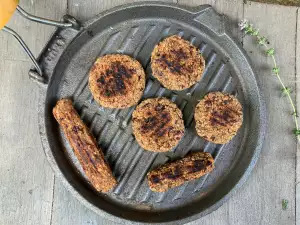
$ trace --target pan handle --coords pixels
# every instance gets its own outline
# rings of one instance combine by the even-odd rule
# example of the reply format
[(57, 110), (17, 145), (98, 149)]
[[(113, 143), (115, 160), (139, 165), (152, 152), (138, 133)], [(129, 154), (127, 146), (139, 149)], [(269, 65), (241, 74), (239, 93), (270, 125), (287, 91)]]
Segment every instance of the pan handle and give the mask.
[(47, 25), (54, 26), (58, 27), (65, 28), (71, 27), (77, 30), (81, 29), (80, 28), (80, 25), (76, 19), (68, 15), (64, 17), (64, 22), (55, 21), (39, 17), (32, 15), (28, 13), (22, 8), (19, 6), (17, 6), (17, 11), (25, 18), (29, 20)]
[[(78, 30), (79, 30), (81, 26), (78, 21), (74, 18), (68, 15), (63, 16), (64, 21), (63, 22), (55, 21), (39, 17), (34, 16), (28, 13), (23, 9), (19, 6), (17, 6), (17, 11), (25, 18), (29, 20), (47, 25), (63, 28), (72, 28)], [(19, 34), (13, 30), (8, 27), (4, 26), (2, 30), (13, 36), (20, 44), (25, 52), (29, 57), (34, 65), (35, 69), (36, 70), (30, 70), (30, 76), (36, 80), (45, 83), (45, 79), (43, 77), (43, 72), (37, 60), (29, 48)]]

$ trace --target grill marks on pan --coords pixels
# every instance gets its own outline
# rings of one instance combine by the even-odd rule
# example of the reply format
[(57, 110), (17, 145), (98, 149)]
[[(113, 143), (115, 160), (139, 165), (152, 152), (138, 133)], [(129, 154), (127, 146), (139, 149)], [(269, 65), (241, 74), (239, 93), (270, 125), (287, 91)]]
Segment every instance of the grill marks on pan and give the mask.
[(111, 63), (110, 68), (106, 69), (105, 73), (101, 73), (100, 76), (97, 80), (97, 82), (101, 88), (102, 93), (101, 94), (107, 97), (126, 94), (128, 90), (126, 89), (131, 86), (131, 82), (130, 80), (132, 77), (135, 72), (136, 74), (136, 70), (132, 68), (128, 68), (122, 63), (118, 61)]
[[(105, 78), (106, 72), (103, 77), (101, 76), (98, 80), (99, 85), (102, 85), (100, 84), (104, 85), (106, 84), (106, 80)], [(159, 179), (161, 179), (157, 176), (153, 176), (152, 179), (153, 179), (153, 183), (159, 182)], [(172, 179), (172, 177), (176, 177), (177, 172), (173, 172), (175, 173), (168, 176), (170, 176), (170, 179)], [(173, 65), (173, 66), (176, 73), (176, 69), (178, 70), (179, 67), (177, 67)], [(193, 170), (193, 166), (191, 166), (190, 168), (191, 172)], [(195, 168), (199, 168), (201, 167), (196, 165)], [(109, 92), (106, 94), (110, 94)], [(77, 131), (77, 128), (73, 128), (76, 129)], [(126, 85), (125, 88), (126, 90)], [(181, 67), (180, 69), (182, 69)], [(80, 130), (79, 131), (80, 133)]]

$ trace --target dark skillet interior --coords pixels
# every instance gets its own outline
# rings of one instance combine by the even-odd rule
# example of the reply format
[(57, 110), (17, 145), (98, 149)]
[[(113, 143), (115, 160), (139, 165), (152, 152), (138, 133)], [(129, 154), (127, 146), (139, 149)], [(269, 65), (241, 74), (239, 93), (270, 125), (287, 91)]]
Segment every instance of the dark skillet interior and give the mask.
[[(41, 123), (41, 133), (45, 132), (46, 138), (42, 138), (46, 153), (54, 168), (65, 182), (68, 189), (84, 203), (100, 214), (116, 220), (120, 217), (128, 220), (153, 223), (174, 222), (183, 223), (205, 215), (220, 206), (230, 195), (231, 191), (241, 184), (249, 174), (255, 163), (259, 153), (264, 133), (264, 122), (265, 114), (263, 104), (254, 74), (247, 58), (222, 28), (222, 19), (210, 8), (203, 7), (192, 13), (174, 6), (168, 6), (157, 3), (145, 4), (147, 3), (122, 7), (99, 17), (85, 25), (85, 29), (79, 33), (69, 45), (65, 48), (51, 76), (46, 95), (41, 97), (45, 101), (44, 116)], [(164, 96), (174, 101), (183, 112), (186, 130), (184, 138), (173, 151), (159, 154), (145, 151), (138, 146), (132, 134), (131, 125), (131, 114), (135, 107), (122, 110), (111, 110), (100, 107), (93, 99), (87, 85), (89, 71), (96, 57), (111, 53), (127, 54), (139, 60), (145, 69), (148, 78), (143, 98)], [(67, 96), (74, 100), (76, 108), (84, 121), (90, 128), (105, 153), (107, 159), (119, 181), (118, 187), (107, 195), (95, 193), (86, 180), (79, 165), (52, 114), (52, 110), (57, 100)], [(178, 92), (165, 89), (151, 76), (150, 57), (153, 47), (162, 39), (173, 34), (178, 34), (199, 48), (206, 61), (206, 70), (200, 82), (185, 91)], [(244, 107), (244, 123), (238, 134), (230, 143), (223, 145), (208, 143), (196, 135), (193, 116), (194, 107), (204, 94), (211, 91), (221, 91), (235, 94)], [(147, 171), (170, 160), (182, 157), (191, 151), (206, 151), (211, 153), (215, 159), (216, 168), (211, 174), (164, 193), (154, 193), (149, 190), (145, 177)], [(211, 21), (209, 25), (202, 25), (206, 21)]]

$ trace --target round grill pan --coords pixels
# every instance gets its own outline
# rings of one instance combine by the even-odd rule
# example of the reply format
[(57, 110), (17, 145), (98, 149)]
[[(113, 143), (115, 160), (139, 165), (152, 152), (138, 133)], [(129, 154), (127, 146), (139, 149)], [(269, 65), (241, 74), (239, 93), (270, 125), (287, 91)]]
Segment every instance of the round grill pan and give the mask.
[[(244, 51), (231, 37), (227, 28), (226, 18), (218, 14), (208, 5), (190, 9), (164, 3), (144, 2), (115, 8), (102, 14), (82, 25), (80, 31), (71, 28), (57, 29), (39, 57), (39, 63), (43, 71), (43, 79), (31, 76), (40, 86), (39, 125), (42, 143), (50, 164), (69, 190), (73, 194), (83, 203), (102, 216), (117, 222), (127, 223), (132, 222), (166, 224), (181, 224), (194, 220), (207, 214), (221, 206), (246, 179), (256, 163), (263, 141), (266, 125), (264, 102), (260, 92), (254, 72)], [(127, 54), (139, 60), (147, 72), (147, 82), (143, 99), (151, 97), (164, 96), (174, 101), (183, 112), (186, 130), (184, 138), (174, 150), (164, 153), (154, 153), (142, 150), (132, 136), (131, 117), (134, 107), (122, 110), (112, 110), (103, 108), (94, 101), (88, 87), (88, 73), (96, 57), (111, 53)], [(56, 102), (62, 97), (71, 97), (77, 110), (96, 138), (99, 144), (104, 150), (106, 158), (119, 182), (118, 186), (108, 194), (97, 193), (88, 183), (78, 162), (52, 114), (52, 110)], [(162, 39), (173, 34), (178, 34), (199, 48), (206, 61), (206, 68), (203, 76), (197, 84), (186, 90), (179, 92), (165, 89), (151, 76), (150, 56), (154, 46)], [(237, 135), (230, 143), (223, 145), (212, 144), (197, 136), (194, 129), (193, 110), (199, 99), (206, 93), (212, 91), (222, 91), (236, 95), (244, 107), (244, 123)], [(215, 170), (202, 178), (188, 183), (164, 193), (153, 193), (148, 187), (145, 176), (149, 170), (168, 161), (182, 157), (191, 151), (209, 151), (215, 159)]]

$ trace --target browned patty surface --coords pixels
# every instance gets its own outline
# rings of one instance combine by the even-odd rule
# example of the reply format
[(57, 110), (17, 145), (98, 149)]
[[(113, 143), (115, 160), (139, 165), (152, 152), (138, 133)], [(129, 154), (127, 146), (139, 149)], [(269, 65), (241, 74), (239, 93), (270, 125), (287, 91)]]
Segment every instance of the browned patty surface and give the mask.
[(243, 110), (241, 105), (237, 99), (233, 96), (229, 94), (218, 92), (213, 92), (208, 94), (200, 101), (196, 107), (195, 112), (196, 130), (198, 135), (211, 142), (219, 144), (223, 144), (228, 142), (234, 137), (241, 126), (243, 121)]
[(143, 69), (140, 63), (136, 60), (126, 55), (116, 54), (106, 55), (97, 59), (92, 68), (89, 75), (89, 86), (95, 100), (101, 105), (108, 108), (126, 108), (137, 104), (141, 97), (143, 93), (145, 86), (145, 74)]
[(200, 80), (204, 70), (205, 66), (205, 61), (201, 54), (196, 47), (192, 45), (187, 41), (176, 35), (167, 38), (160, 42), (154, 49), (151, 56), (151, 65), (153, 76), (157, 79), (167, 88), (173, 90), (182, 90), (188, 88), (193, 85)]
[(78, 114), (74, 108), (71, 100), (65, 99), (60, 99), (57, 103), (53, 110), (53, 114), (55, 118), (60, 125), (75, 154), (79, 161), (87, 177), (91, 183), (97, 191), (107, 192), (116, 186), (117, 182), (113, 175), (111, 170), (109, 166), (105, 160), (103, 153), (98, 147), (96, 142), (94, 138), (90, 133), (87, 127), (80, 118)]
[(164, 165), (158, 168), (153, 170), (147, 174), (148, 183), (152, 191), (157, 192), (164, 192), (171, 188), (182, 185), (184, 182), (196, 179), (210, 172), (214, 169), (214, 160), (210, 153), (204, 152), (194, 152), (181, 159)]
[(138, 143), (145, 149), (150, 151), (161, 152), (167, 151), (171, 149), (177, 145), (184, 134), (184, 123), (182, 118), (182, 114), (179, 108), (174, 103), (169, 100), (165, 98), (154, 98), (145, 100), (137, 106), (136, 110), (133, 112), (132, 121), (133, 132), (135, 136)]

